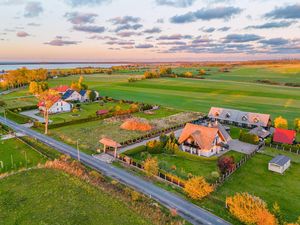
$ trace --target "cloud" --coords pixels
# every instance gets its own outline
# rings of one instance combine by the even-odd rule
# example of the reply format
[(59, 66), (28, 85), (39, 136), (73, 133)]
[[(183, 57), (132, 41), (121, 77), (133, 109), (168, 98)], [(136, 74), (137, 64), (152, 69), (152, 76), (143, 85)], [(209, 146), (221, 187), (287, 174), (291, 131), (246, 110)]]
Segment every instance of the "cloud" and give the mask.
[(129, 16), (125, 16), (123, 17), (117, 17), (110, 19), (109, 18), (109, 22), (111, 22), (115, 25), (121, 24), (136, 23), (137, 23), (142, 19), (138, 17)]
[(157, 27), (153, 27), (152, 29), (148, 29), (144, 30), (144, 33), (152, 34), (155, 33), (161, 33), (162, 30), (161, 29)]
[(163, 18), (157, 19), (156, 23), (157, 22), (158, 23), (164, 23), (164, 19)]
[(100, 5), (105, 3), (109, 3), (112, 1), (110, 0), (65, 0), (68, 4), (74, 7), (81, 6), (93, 6)]
[(261, 25), (257, 25), (251, 26), (246, 27), (246, 29), (262, 29), (279, 28), (288, 27), (294, 23), (296, 22), (294, 21), (281, 21), (277, 22), (275, 21), (273, 22), (269, 22)]
[(105, 31), (105, 27), (103, 26), (94, 26), (90, 25), (92, 26), (80, 25), (77, 25), (73, 26), (73, 29), (77, 31), (80, 31), (90, 33), (103, 33)]
[(89, 39), (100, 40), (112, 40), (110, 41), (118, 40), (118, 38), (109, 36), (104, 36), (94, 35), (90, 37), (89, 38)]
[(118, 32), (117, 35), (121, 37), (128, 37), (141, 35), (141, 33), (139, 33), (131, 31), (125, 31), (123, 32)]
[(200, 30), (207, 33), (211, 33), (215, 31), (217, 29), (213, 27), (208, 27), (210, 28), (202, 28), (198, 29)]
[(117, 26), (115, 30), (113, 31), (118, 32), (124, 30), (137, 30), (143, 27), (143, 25), (141, 24), (132, 24), (134, 25), (128, 24), (125, 24)]
[(231, 29), (232, 28), (228, 27), (224, 26), (225, 27), (218, 28), (218, 31), (226, 32), (227, 31)]
[(42, 6), (40, 2), (28, 2), (25, 7), (24, 17), (31, 18), (39, 16), (43, 11), (43, 10)]
[(270, 12), (265, 14), (266, 19), (267, 18), (280, 19), (299, 19), (300, 17), (300, 4), (293, 4), (295, 5), (290, 5), (276, 8)]
[(41, 25), (41, 24), (36, 23), (32, 22), (27, 24), (28, 26), (32, 26), (37, 27)]
[(135, 45), (135, 48), (142, 49), (146, 49), (155, 47), (151, 44), (138, 44), (140, 45)]
[(61, 46), (76, 45), (80, 43), (81, 42), (76, 41), (64, 40), (64, 37), (60, 36), (57, 36), (54, 40), (47, 42), (46, 42), (43, 44), (54, 46)]
[(203, 8), (197, 11), (193, 12), (189, 12), (185, 14), (181, 15), (176, 15), (170, 18), (170, 22), (179, 24), (182, 23), (186, 23), (193, 22), (197, 20), (206, 20), (206, 21), (214, 19), (222, 19), (226, 20), (232, 18), (233, 16), (241, 13), (242, 9), (235, 7), (227, 6), (229, 7), (223, 7), (207, 8)]
[(23, 31), (20, 31), (16, 33), (17, 37), (23, 37), (21, 38), (25, 37), (30, 36), (27, 32)]
[(183, 35), (179, 34), (175, 34), (173, 35), (168, 35), (170, 36), (166, 35), (161, 36), (156, 40), (177, 40), (186, 39), (190, 39), (193, 37), (190, 35)]
[(180, 41), (172, 41), (170, 42), (162, 42), (156, 43), (159, 45), (186, 45), (186, 42)]
[(282, 38), (273, 38), (271, 39), (267, 39), (259, 41), (261, 43), (265, 45), (277, 46), (280, 45), (278, 46), (282, 45), (285, 45), (289, 43), (289, 40)]
[(157, 5), (162, 5), (176, 7), (188, 7), (192, 5), (196, 0), (156, 0)]
[(73, 24), (77, 24), (75, 25), (81, 24), (94, 23), (95, 19), (98, 15), (93, 13), (87, 13), (71, 12), (72, 13), (67, 13), (63, 16), (68, 19), (67, 20)]
[(239, 43), (255, 41), (262, 39), (262, 37), (255, 34), (231, 34), (227, 35), (224, 39), (224, 43), (236, 42)]
[(121, 40), (117, 40), (115, 41), (110, 41), (106, 42), (106, 44), (111, 45), (125, 45), (130, 46), (128, 45), (133, 45), (136, 43), (133, 41), (129, 41)]

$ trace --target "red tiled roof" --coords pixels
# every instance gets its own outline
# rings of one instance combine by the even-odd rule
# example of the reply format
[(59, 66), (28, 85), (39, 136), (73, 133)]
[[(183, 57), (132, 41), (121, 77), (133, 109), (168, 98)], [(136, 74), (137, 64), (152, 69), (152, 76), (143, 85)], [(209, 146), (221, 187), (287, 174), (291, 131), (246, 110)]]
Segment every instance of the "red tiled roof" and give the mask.
[[(60, 100), (60, 97), (58, 96), (53, 96), (51, 100), (53, 103), (53, 104)], [(40, 107), (40, 106), (44, 106), (45, 105), (44, 101), (39, 101), (41, 102), (38, 102), (37, 106)]]
[(276, 128), (274, 132), (274, 134), (273, 141), (276, 142), (280, 143), (293, 144), (294, 141), (296, 136), (296, 131), (292, 130), (283, 129), (279, 128)]
[(57, 91), (58, 92), (66, 92), (69, 88), (69, 86), (65, 85), (61, 85), (53, 88), (52, 89)]

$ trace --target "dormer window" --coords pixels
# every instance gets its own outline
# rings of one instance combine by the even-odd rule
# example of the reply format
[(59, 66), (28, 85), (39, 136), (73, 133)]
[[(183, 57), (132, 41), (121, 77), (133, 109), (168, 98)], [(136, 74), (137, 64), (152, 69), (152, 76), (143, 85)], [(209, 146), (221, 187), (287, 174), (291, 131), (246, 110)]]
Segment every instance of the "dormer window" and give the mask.
[(247, 121), (248, 120), (247, 116), (243, 116), (242, 119), (243, 121)]
[(219, 117), (220, 113), (219, 115), (219, 112), (215, 112), (215, 117)]
[(230, 113), (226, 113), (226, 118), (230, 118), (231, 117)]
[(255, 117), (253, 121), (256, 123), (258, 123), (260, 121), (259, 118)]

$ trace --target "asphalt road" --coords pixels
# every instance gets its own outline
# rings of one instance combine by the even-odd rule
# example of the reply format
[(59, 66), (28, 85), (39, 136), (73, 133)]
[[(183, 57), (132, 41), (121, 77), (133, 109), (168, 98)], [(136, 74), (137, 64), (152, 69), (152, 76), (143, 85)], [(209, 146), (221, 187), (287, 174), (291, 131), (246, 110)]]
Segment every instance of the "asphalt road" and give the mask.
[[(156, 186), (149, 182), (128, 172), (96, 159), (91, 156), (79, 151), (80, 161), (86, 165), (96, 170), (133, 188), (156, 200), (168, 208), (172, 208), (177, 210), (178, 214), (193, 224), (201, 224), (222, 225), (229, 224), (229, 223), (216, 216), (205, 210), (191, 203), (176, 195)], [(47, 136), (30, 129), (17, 124), (7, 119), (7, 120), (0, 116), (0, 123), (4, 124), (18, 132), (21, 132), (42, 142), (49, 146), (50, 146), (62, 153), (67, 154), (76, 159), (77, 159), (78, 153), (76, 149), (72, 147)]]

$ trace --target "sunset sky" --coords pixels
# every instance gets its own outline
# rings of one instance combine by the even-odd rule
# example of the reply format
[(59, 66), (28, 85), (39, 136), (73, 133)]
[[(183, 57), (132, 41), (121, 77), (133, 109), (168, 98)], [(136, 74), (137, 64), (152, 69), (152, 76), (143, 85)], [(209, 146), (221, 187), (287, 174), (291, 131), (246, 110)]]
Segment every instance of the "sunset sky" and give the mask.
[(0, 61), (136, 61), (217, 60), (277, 59), (286, 58), (300, 58), (300, 5), (299, 0), (169, 0), (38, 0), (29, 1), (24, 0), (0, 0)]

